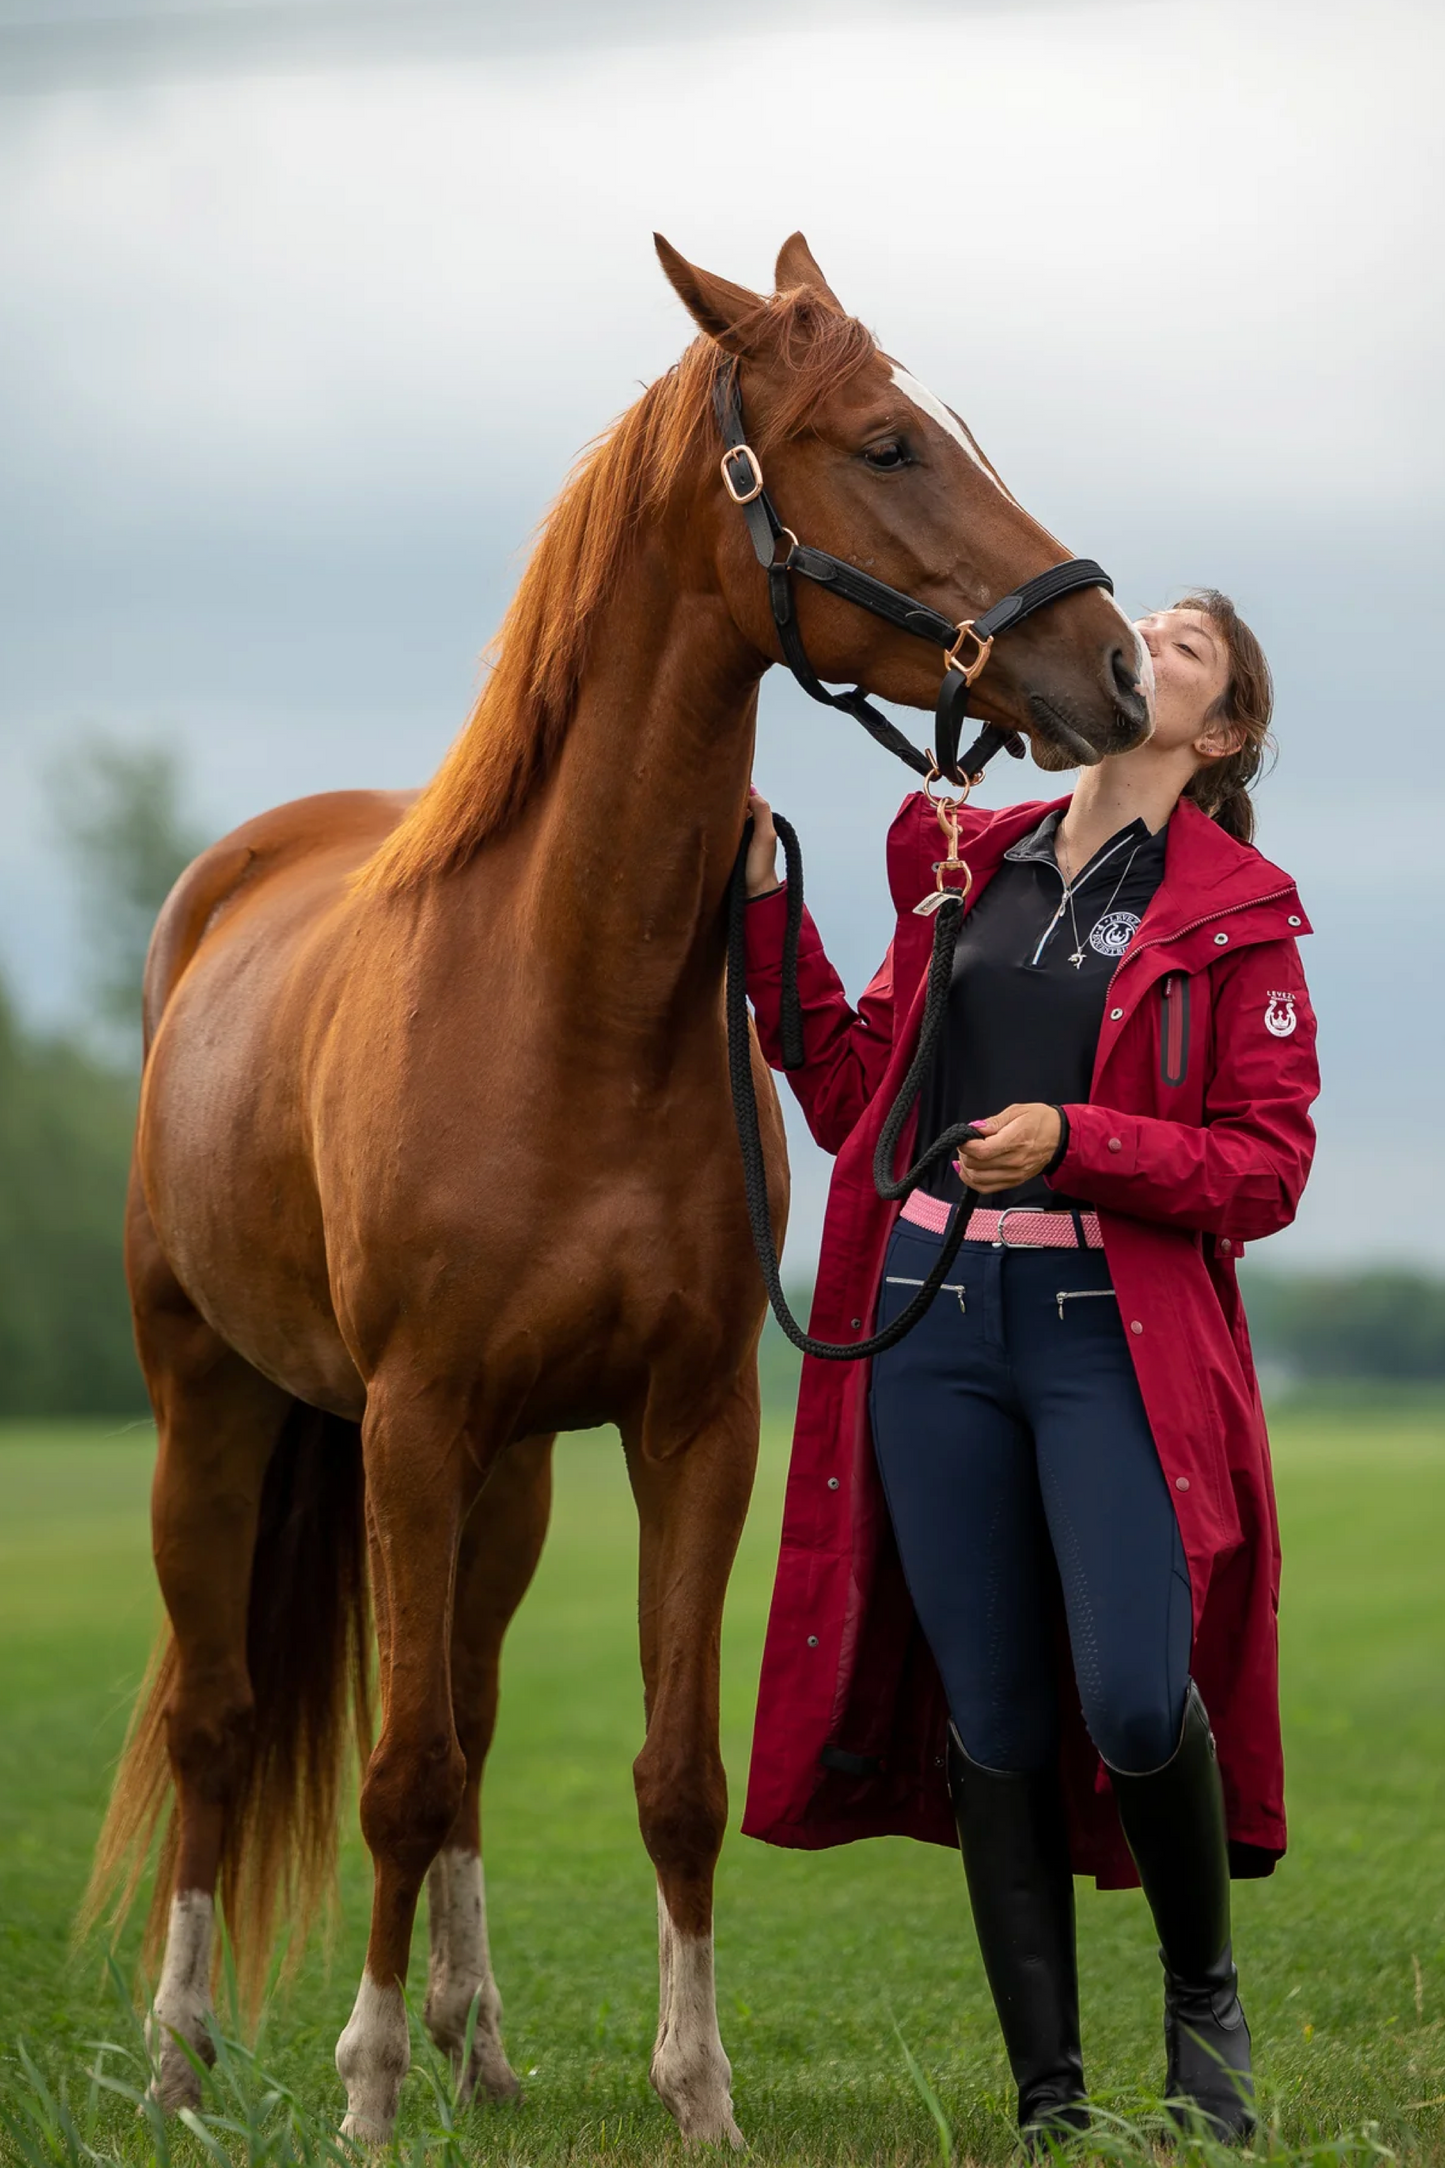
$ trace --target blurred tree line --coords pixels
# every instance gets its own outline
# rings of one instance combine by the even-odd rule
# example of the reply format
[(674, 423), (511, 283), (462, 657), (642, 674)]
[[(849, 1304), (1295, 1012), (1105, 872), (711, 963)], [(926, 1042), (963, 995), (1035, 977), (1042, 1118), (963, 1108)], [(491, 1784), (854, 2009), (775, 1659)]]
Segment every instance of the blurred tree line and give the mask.
[(140, 988), (150, 927), (173, 881), (204, 841), (184, 809), (179, 762), (164, 746), (133, 747), (90, 738), (73, 747), (50, 781), (60, 841), (72, 868), (85, 937), (90, 1018), (84, 1028), (62, 1036), (29, 1030), (0, 982), (0, 1415), (127, 1413), (144, 1409), (145, 1398), (132, 1343), (121, 1261), (122, 1224), (140, 1054)]
[[(0, 1416), (137, 1412), (146, 1404), (132, 1345), (121, 1258), (124, 1202), (140, 1055), (139, 992), (151, 925), (175, 878), (206, 841), (186, 808), (180, 764), (171, 750), (91, 739), (72, 749), (53, 787), (59, 835), (74, 876), (86, 939), (89, 1015), (85, 1027), (64, 1035), (36, 1033), (25, 1025), (0, 982)], [(1415, 1271), (1382, 1268), (1348, 1274), (1249, 1273), (1246, 1294), (1257, 1353), (1267, 1374), (1292, 1386), (1347, 1379), (1384, 1382), (1445, 1381), (1445, 1280)], [(799, 1358), (770, 1318), (762, 1344), (763, 1399), (775, 1414), (792, 1408)], [(806, 1291), (797, 1291), (793, 1308), (806, 1315)]]

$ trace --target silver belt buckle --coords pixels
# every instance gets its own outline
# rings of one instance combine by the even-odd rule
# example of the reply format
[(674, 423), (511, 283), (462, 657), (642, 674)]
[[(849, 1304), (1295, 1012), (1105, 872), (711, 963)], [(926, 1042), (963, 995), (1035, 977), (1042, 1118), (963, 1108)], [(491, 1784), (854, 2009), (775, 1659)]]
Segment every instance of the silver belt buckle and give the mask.
[(1025, 1244), (1011, 1245), (1006, 1238), (1005, 1229), (1008, 1217), (1016, 1213), (1032, 1214), (1038, 1208), (1015, 1206), (1004, 1209), (1000, 1212), (992, 1247), (1007, 1248), (1029, 1246)]

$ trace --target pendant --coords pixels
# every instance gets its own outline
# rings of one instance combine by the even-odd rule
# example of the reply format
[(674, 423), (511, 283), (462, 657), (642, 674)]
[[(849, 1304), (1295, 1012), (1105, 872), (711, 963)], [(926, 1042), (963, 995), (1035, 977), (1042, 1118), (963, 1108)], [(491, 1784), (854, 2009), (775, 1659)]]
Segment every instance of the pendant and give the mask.
[(1086, 959), (1082, 947), (1073, 952), (1067, 959), (1077, 969), (1081, 968)]

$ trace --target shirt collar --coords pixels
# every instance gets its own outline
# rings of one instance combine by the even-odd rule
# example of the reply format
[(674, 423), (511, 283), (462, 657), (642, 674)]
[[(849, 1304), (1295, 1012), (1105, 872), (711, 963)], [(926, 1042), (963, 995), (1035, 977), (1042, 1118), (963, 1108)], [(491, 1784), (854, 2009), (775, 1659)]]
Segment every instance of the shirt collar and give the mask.
[[(1055, 839), (1065, 808), (1056, 807), (1049, 811), (1035, 829), (1004, 853), (1005, 861), (1017, 863), (1042, 863), (1057, 867)], [(1149, 848), (1163, 860), (1168, 834), (1168, 824), (1156, 833), (1151, 833), (1142, 819), (1138, 818), (1106, 841), (1095, 855), (1095, 860), (1110, 852), (1125, 838), (1132, 843), (1136, 852)]]

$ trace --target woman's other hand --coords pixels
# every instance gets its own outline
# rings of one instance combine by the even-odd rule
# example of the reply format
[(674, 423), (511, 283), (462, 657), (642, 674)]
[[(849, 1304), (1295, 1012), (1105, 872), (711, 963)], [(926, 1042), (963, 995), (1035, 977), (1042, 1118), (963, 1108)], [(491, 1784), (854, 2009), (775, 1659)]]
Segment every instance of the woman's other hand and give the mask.
[(964, 1145), (955, 1162), (962, 1183), (982, 1196), (1016, 1187), (1040, 1174), (1057, 1152), (1062, 1136), (1061, 1118), (1055, 1106), (1039, 1103), (1013, 1104), (997, 1114), (972, 1125), (985, 1134), (983, 1141)]
[(745, 869), (746, 892), (749, 900), (768, 894), (781, 886), (777, 876), (776, 863), (778, 841), (771, 808), (767, 801), (750, 786), (748, 809), (754, 823)]

